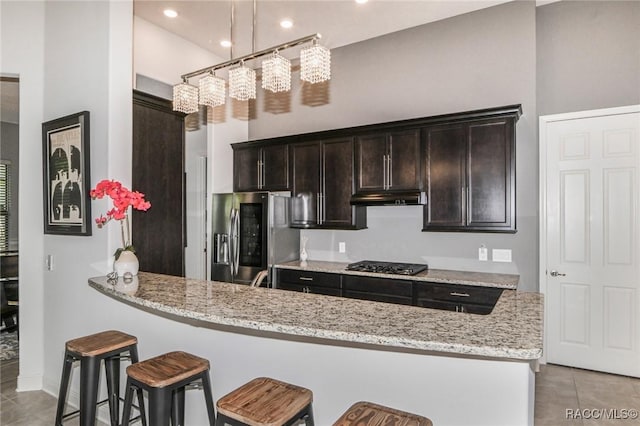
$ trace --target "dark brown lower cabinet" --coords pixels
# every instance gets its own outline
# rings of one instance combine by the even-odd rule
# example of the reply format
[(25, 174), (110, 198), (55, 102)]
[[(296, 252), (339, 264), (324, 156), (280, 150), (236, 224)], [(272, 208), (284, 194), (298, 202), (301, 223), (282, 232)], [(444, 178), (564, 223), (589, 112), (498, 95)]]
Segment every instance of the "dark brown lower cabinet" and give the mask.
[(485, 315), (490, 314), (502, 293), (504, 289), (491, 287), (429, 282), (346, 274), (313, 272), (298, 270), (278, 269), (276, 287), (280, 289), (382, 302), (415, 306), (466, 313)]
[(404, 280), (370, 277), (351, 275), (343, 275), (343, 297), (399, 304), (408, 305), (413, 305), (412, 292), (413, 282)]
[(503, 290), (498, 288), (452, 284), (448, 284), (424, 282), (415, 282), (414, 291), (415, 305), (423, 307), (486, 315), (490, 313), (501, 295)]
[(140, 271), (151, 272), (177, 276), (185, 276), (184, 249), (186, 243), (184, 149), (185, 137), (184, 114), (174, 112), (170, 101), (137, 91), (133, 92), (133, 142), (132, 165), (132, 189), (144, 193), (147, 200), (153, 205), (147, 212), (134, 211), (132, 215), (132, 239), (140, 264)]
[(341, 296), (341, 275), (328, 273), (310, 272), (294, 270), (279, 269), (277, 276), (277, 286), (279, 289), (335, 296)]

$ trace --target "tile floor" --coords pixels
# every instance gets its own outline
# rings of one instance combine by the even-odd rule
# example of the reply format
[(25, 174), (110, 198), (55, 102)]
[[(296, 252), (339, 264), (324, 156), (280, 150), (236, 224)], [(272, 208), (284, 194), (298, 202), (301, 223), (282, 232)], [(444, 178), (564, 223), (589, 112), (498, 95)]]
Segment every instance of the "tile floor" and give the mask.
[[(535, 426), (560, 426), (564, 425), (577, 426), (624, 426), (640, 425), (640, 419), (567, 419), (567, 410), (618, 409), (618, 415), (622, 416), (623, 410), (640, 410), (640, 379), (632, 378), (552, 365), (542, 365), (536, 381)], [(52, 426), (55, 417), (56, 399), (47, 393), (40, 391), (16, 393), (15, 388), (19, 365), (18, 360), (0, 362), (0, 426)], [(66, 421), (65, 426), (78, 425), (78, 418)], [(589, 412), (580, 411), (588, 416)], [(98, 426), (106, 426), (100, 422)]]

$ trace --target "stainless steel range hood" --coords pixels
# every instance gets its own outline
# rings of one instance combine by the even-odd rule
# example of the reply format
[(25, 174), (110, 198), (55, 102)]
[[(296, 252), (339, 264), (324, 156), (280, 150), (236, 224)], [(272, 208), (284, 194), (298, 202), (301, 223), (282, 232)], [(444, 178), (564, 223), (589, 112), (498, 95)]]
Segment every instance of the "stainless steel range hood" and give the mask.
[(409, 192), (392, 192), (370, 193), (353, 194), (350, 201), (350, 205), (380, 206), (393, 205), (425, 205), (427, 202), (426, 192), (411, 191)]

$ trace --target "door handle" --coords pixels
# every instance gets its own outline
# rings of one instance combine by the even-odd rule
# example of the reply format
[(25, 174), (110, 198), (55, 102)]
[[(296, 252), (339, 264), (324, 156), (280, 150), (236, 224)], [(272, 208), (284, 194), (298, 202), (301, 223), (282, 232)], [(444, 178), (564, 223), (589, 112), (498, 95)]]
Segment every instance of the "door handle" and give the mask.
[(393, 171), (392, 167), (391, 154), (387, 155), (387, 181), (388, 179), (387, 189), (390, 189), (393, 185), (393, 180), (392, 175)]
[(386, 190), (387, 188), (387, 168), (386, 155), (383, 155), (383, 190)]
[(562, 276), (566, 276), (566, 274), (564, 273), (559, 273), (558, 271), (554, 270), (553, 269), (550, 273), (551, 276), (553, 277)]

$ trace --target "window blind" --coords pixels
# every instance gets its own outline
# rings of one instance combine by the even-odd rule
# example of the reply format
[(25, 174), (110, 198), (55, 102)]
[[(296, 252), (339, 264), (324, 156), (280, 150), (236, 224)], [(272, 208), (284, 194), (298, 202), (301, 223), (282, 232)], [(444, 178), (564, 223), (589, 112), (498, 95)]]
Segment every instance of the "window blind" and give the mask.
[(10, 195), (10, 165), (6, 163), (0, 163), (0, 250), (4, 250), (8, 249), (9, 231), (8, 227), (9, 223)]

